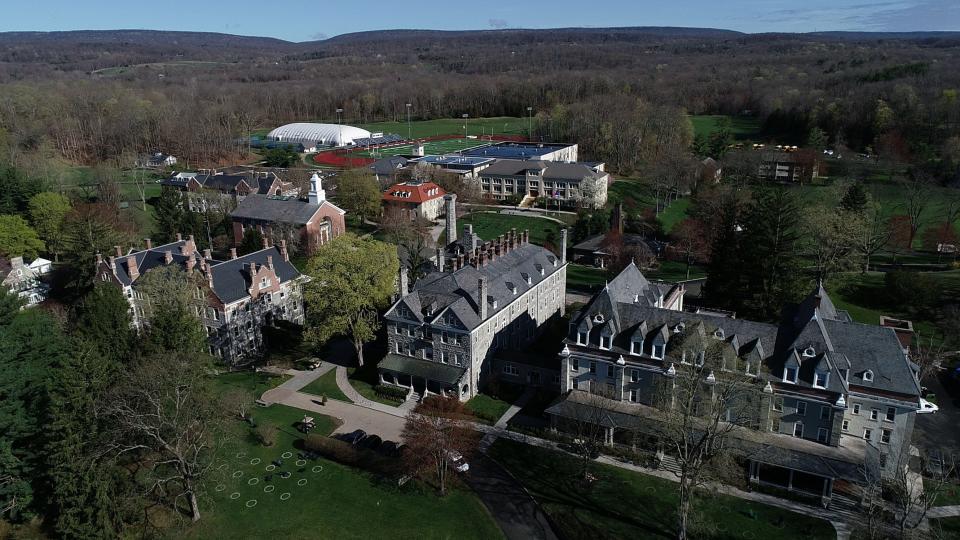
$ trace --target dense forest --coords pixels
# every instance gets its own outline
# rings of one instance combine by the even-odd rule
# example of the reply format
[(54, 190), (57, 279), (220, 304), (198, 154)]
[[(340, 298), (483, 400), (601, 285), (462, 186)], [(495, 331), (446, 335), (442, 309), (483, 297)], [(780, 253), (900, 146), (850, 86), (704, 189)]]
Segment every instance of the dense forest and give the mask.
[[(822, 130), (828, 144), (926, 165), (942, 179), (956, 175), (958, 133), (960, 72), (957, 68), (960, 37), (954, 34), (745, 34), (716, 30), (636, 28), (459, 32), (396, 31), (359, 33), (306, 44), (215, 34), (134, 31), (0, 34), (0, 137), (17, 164), (29, 164), (31, 155), (61, 156), (72, 162), (91, 164), (124, 159), (137, 152), (160, 148), (196, 163), (224, 163), (243, 150), (237, 139), (249, 132), (291, 121), (332, 121), (340, 107), (347, 123), (405, 119), (407, 102), (415, 119), (460, 116), (526, 116), (528, 106), (534, 109), (537, 137), (579, 139), (586, 155), (636, 169), (644, 159), (610, 154), (631, 151), (623, 144), (660, 131), (661, 119), (686, 114), (744, 115), (758, 119), (768, 140), (804, 145), (812, 128)], [(640, 117), (655, 125), (625, 134)], [(677, 127), (670, 126), (665, 138), (678, 141)]]

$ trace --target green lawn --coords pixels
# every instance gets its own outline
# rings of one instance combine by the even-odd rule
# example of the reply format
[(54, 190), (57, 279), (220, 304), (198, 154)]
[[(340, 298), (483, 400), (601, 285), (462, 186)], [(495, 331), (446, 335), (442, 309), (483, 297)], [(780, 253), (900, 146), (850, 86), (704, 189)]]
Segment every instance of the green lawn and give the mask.
[(608, 189), (608, 207), (612, 207), (618, 203), (623, 201), (625, 210), (631, 211), (635, 209), (631, 205), (642, 207), (653, 207), (655, 203), (653, 194), (646, 183), (637, 179), (617, 179)]
[(466, 402), (466, 407), (481, 421), (488, 424), (494, 424), (510, 407), (511, 403), (486, 394), (479, 394)]
[[(643, 273), (650, 279), (655, 279), (670, 282), (675, 282), (687, 280), (686, 265), (684, 262), (661, 260), (659, 268)], [(690, 269), (690, 279), (694, 279), (706, 277), (706, 272), (703, 267), (692, 265)]]
[[(568, 455), (501, 439), (490, 448), (490, 455), (509, 470), (537, 500), (559, 530), (568, 538), (675, 538), (674, 520), (677, 497), (676, 483), (592, 462), (589, 471), (598, 479), (589, 486), (579, 479), (577, 473), (579, 464), (576, 458)], [(749, 538), (764, 539), (835, 539), (834, 530), (828, 522), (810, 518), (773, 507), (716, 494), (709, 494), (695, 501), (696, 528), (692, 538), (719, 539)]]
[(397, 406), (400, 402), (395, 400), (391, 400), (378, 396), (374, 388), (378, 383), (378, 374), (374, 364), (368, 364), (363, 368), (348, 368), (348, 379), (350, 384), (360, 395), (369, 400), (392, 406)]
[[(527, 135), (528, 123), (527, 118), (509, 117), (492, 117), (490, 118), (470, 118), (467, 122), (467, 134), (477, 136), (496, 134)], [(413, 138), (421, 138), (441, 135), (464, 134), (464, 120), (460, 118), (441, 119), (410, 122), (410, 133)], [(408, 126), (406, 120), (397, 122), (382, 122), (367, 124), (359, 124), (358, 127), (374, 132), (393, 133), (408, 137)]]
[(462, 229), (464, 225), (469, 224), (473, 225), (473, 231), (485, 241), (491, 241), (501, 234), (507, 234), (511, 228), (516, 228), (519, 234), (525, 229), (530, 229), (530, 241), (535, 244), (542, 245), (548, 241), (548, 237), (552, 234), (552, 240), (555, 244), (559, 239), (560, 224), (547, 219), (504, 214), (481, 212), (466, 215), (458, 219), (458, 226)]
[[(426, 155), (438, 155), (454, 153), (485, 144), (489, 142), (476, 139), (469, 139), (459, 138), (437, 141), (431, 141), (424, 143), (424, 151)], [(399, 155), (409, 155), (414, 153), (414, 145), (404, 145), (400, 146), (395, 146), (373, 150), (362, 150), (350, 154), (354, 157), (369, 157), (378, 158)]]
[(214, 377), (212, 380), (213, 387), (215, 391), (222, 394), (230, 390), (243, 390), (258, 398), (265, 392), (280, 385), (292, 377), (285, 375), (275, 375), (265, 372), (243, 371), (223, 373)]
[(735, 139), (743, 140), (759, 137), (760, 127), (759, 121), (755, 118), (739, 116), (709, 115), (692, 115), (689, 117), (693, 126), (695, 134), (699, 135), (708, 136), (713, 132), (718, 130), (718, 123), (720, 119), (725, 117), (730, 119), (731, 123), (730, 129)]
[(690, 206), (691, 202), (689, 198), (681, 198), (673, 202), (657, 216), (658, 221), (660, 222), (664, 232), (668, 234), (672, 231), (674, 227), (687, 217), (687, 210)]
[(960, 518), (956, 517), (951, 518), (931, 519), (929, 521), (932, 534), (931, 538), (943, 540), (955, 540), (960, 539)]
[(601, 286), (607, 281), (607, 272), (603, 269), (574, 263), (570, 263), (567, 267), (567, 285), (568, 289), (592, 290)]
[(319, 396), (326, 395), (327, 398), (333, 399), (350, 403), (352, 402), (339, 388), (336, 381), (336, 369), (333, 369), (306, 386), (301, 391), (312, 395)]
[[(866, 274), (850, 273), (834, 277), (825, 285), (837, 309), (847, 310), (855, 321), (872, 325), (879, 324), (880, 316), (884, 315), (911, 320), (914, 325), (914, 330), (922, 337), (929, 338), (940, 334), (933, 321), (920, 319), (904, 311), (901, 306), (895, 305), (885, 291), (884, 274), (880, 272), (871, 272)], [(937, 279), (941, 283), (945, 296), (956, 296), (960, 271), (950, 272), (932, 272), (926, 274)]]

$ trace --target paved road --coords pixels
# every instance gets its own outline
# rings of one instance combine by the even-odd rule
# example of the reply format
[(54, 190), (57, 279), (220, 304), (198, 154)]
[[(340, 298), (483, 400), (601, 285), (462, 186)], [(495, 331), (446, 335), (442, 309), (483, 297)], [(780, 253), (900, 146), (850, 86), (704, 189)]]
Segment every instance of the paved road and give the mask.
[(514, 540), (539, 539), (554, 540), (558, 538), (552, 529), (546, 516), (537, 504), (515, 479), (511, 477), (501, 466), (483, 454), (478, 454), (472, 459), (470, 471), (465, 480), (491, 512), (507, 539)]
[(326, 405), (320, 405), (317, 396), (279, 388), (264, 394), (263, 401), (270, 403), (276, 403), (337, 418), (344, 423), (334, 433), (348, 433), (360, 428), (370, 434), (375, 434), (386, 440), (399, 441), (403, 428), (405, 420), (400, 417), (356, 405), (335, 400), (328, 399)]
[(915, 425), (913, 444), (922, 450), (938, 449), (947, 454), (960, 454), (960, 432), (957, 428), (960, 423), (960, 399), (955, 395), (951, 395), (951, 391), (956, 392), (955, 387), (949, 384), (945, 387), (949, 373), (945, 371), (928, 377), (923, 383), (928, 386), (930, 392), (936, 393), (939, 411), (933, 414), (927, 414), (917, 415)]

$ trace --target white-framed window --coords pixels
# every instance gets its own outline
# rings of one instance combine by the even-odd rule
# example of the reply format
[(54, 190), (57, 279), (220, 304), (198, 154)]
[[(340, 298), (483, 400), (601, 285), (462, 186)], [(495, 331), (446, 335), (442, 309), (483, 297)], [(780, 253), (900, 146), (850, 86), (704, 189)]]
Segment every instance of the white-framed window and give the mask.
[(847, 432), (849, 429), (849, 420), (842, 420), (842, 425), (841, 427), (842, 431)]
[(859, 416), (861, 407), (859, 403), (855, 403), (852, 407), (852, 413)]
[(653, 345), (652, 352), (651, 356), (655, 359), (663, 359), (665, 345)]
[(892, 430), (888, 429), (881, 429), (881, 433), (880, 442), (883, 444), (890, 444), (892, 435)]
[(502, 370), (504, 374), (515, 376), (519, 376), (519, 371), (517, 367), (511, 364), (505, 364)]
[(820, 427), (822, 428), (818, 428), (817, 439), (818, 442), (825, 443), (827, 442), (829, 433), (827, 429)]
[(601, 334), (600, 339), (600, 349), (611, 349), (611, 344), (612, 336), (605, 335)]
[(577, 343), (582, 345), (587, 343), (588, 338), (588, 334), (584, 331), (581, 331), (577, 333)]
[[(459, 353), (455, 353), (453, 354), (454, 364), (457, 366), (461, 366), (461, 357)], [(559, 375), (557, 375), (558, 380), (559, 379)]]
[(615, 366), (612, 364), (607, 364), (607, 377), (610, 378), (615, 378), (616, 370), (615, 371)]
[(797, 382), (797, 378), (798, 372), (797, 367), (784, 367), (783, 382), (786, 382), (794, 384)]
[(643, 341), (637, 341), (635, 340), (631, 342), (631, 348), (630, 353), (636, 355), (642, 354), (643, 348)]
[(872, 408), (870, 411), (870, 420), (874, 420), (874, 421), (879, 419), (879, 413), (880, 413), (879, 409)]
[(589, 366), (589, 370), (591, 374), (596, 374), (597, 372), (597, 364), (595, 361), (591, 361)]
[(868, 370), (863, 373), (862, 377), (865, 382), (872, 382), (873, 380), (873, 375), (872, 371)]
[(820, 419), (823, 420), (829, 419), (831, 410), (831, 407), (827, 406), (821, 406), (820, 411)]
[(823, 372), (816, 372), (814, 380), (814, 386), (820, 388), (824, 388), (828, 385), (829, 379), (829, 373)]
[(888, 407), (886, 410), (885, 417), (885, 421), (892, 422), (895, 420), (896, 414), (896, 408), (894, 407)]
[(779, 433), (781, 428), (781, 422), (779, 417), (774, 417), (776, 418), (772, 418), (771, 423), (770, 430), (775, 433)]
[(869, 441), (873, 440), (872, 439), (872, 430), (868, 428), (867, 428), (863, 430), (863, 439)]
[(801, 401), (797, 401), (796, 406), (796, 410), (797, 414), (801, 416), (805, 416), (806, 414), (806, 402)]
[(798, 438), (802, 438), (803, 436), (804, 427), (802, 422), (796, 422), (794, 425), (794, 430), (793, 435)]
[(631, 369), (631, 382), (634, 383), (639, 382), (640, 378), (640, 374), (639, 370), (635, 369)]
[(638, 390), (634, 389), (630, 389), (629, 397), (630, 401), (635, 403), (638, 402)]
[(577, 379), (573, 379), (572, 383), (573, 387), (573, 389), (580, 389), (580, 381)]
[(773, 403), (773, 410), (776, 411), (781, 412), (783, 411), (783, 407), (784, 401), (782, 397), (775, 397)]
[(570, 367), (571, 371), (579, 371), (579, 360), (575, 358), (571, 360), (571, 365), (570, 363), (571, 369)]

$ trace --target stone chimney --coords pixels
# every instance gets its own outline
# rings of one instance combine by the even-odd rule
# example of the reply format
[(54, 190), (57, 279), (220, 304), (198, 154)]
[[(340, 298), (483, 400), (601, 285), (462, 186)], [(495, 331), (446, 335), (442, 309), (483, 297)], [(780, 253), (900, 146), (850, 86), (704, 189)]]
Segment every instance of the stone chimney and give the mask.
[(115, 248), (115, 257), (122, 257), (123, 255), (121, 247), (118, 245), (113, 247)]
[(272, 255), (268, 255), (267, 258), (267, 265), (270, 270), (274, 270), (273, 258)]
[(287, 248), (286, 240), (285, 239), (280, 241), (280, 252), (284, 260), (285, 261), (289, 262), (289, 256)]
[(486, 250), (480, 251), (478, 268), (486, 265), (486, 262), (487, 254)]
[(560, 260), (562, 264), (566, 264), (566, 256), (568, 236), (568, 232), (567, 228), (563, 228), (560, 232)]
[(167, 249), (164, 253), (164, 264), (168, 264), (172, 263), (173, 259), (172, 255), (172, 251), (168, 250)]
[(115, 274), (116, 270), (116, 258), (112, 256), (108, 257), (108, 262), (111, 269)]
[(150, 238), (145, 238), (145, 249), (148, 250), (152, 249), (153, 248), (152, 241)]
[(103, 263), (103, 258), (101, 253), (97, 251), (96, 256), (96, 263), (98, 266)]
[(237, 250), (235, 247), (231, 247), (233, 248), (230, 248), (230, 256), (231, 260), (233, 259), (237, 259)]
[(521, 244), (525, 244), (529, 243), (529, 229), (525, 229), (523, 232), (522, 240)]
[(176, 236), (176, 240), (177, 242), (181, 242), (183, 240), (182, 235), (181, 233), (177, 233)]
[(399, 297), (402, 298), (406, 296), (409, 292), (409, 285), (408, 272), (405, 266), (401, 265), (399, 273), (399, 281), (398, 285), (399, 289)]
[(270, 246), (269, 239), (267, 236), (263, 236), (262, 239), (262, 249), (268, 249)]
[(488, 294), (487, 283), (485, 276), (478, 279), (478, 315), (481, 321), (485, 320), (487, 317), (487, 298)]
[(437, 247), (437, 251), (436, 258), (438, 270), (439, 272), (443, 272), (445, 268), (445, 250), (441, 247)]
[(211, 249), (208, 248), (203, 250), (203, 258), (206, 260), (211, 260), (212, 258), (212, 254)]
[(449, 193), (444, 196), (446, 211), (445, 225), (446, 239), (447, 244), (457, 241), (456, 195), (453, 193)]
[(188, 273), (193, 271), (195, 267), (196, 263), (196, 261), (195, 257), (191, 256), (190, 255), (187, 259), (186, 264), (186, 270)]
[(131, 281), (136, 280), (139, 276), (139, 270), (135, 258), (131, 256), (126, 258), (125, 260), (127, 271)]

